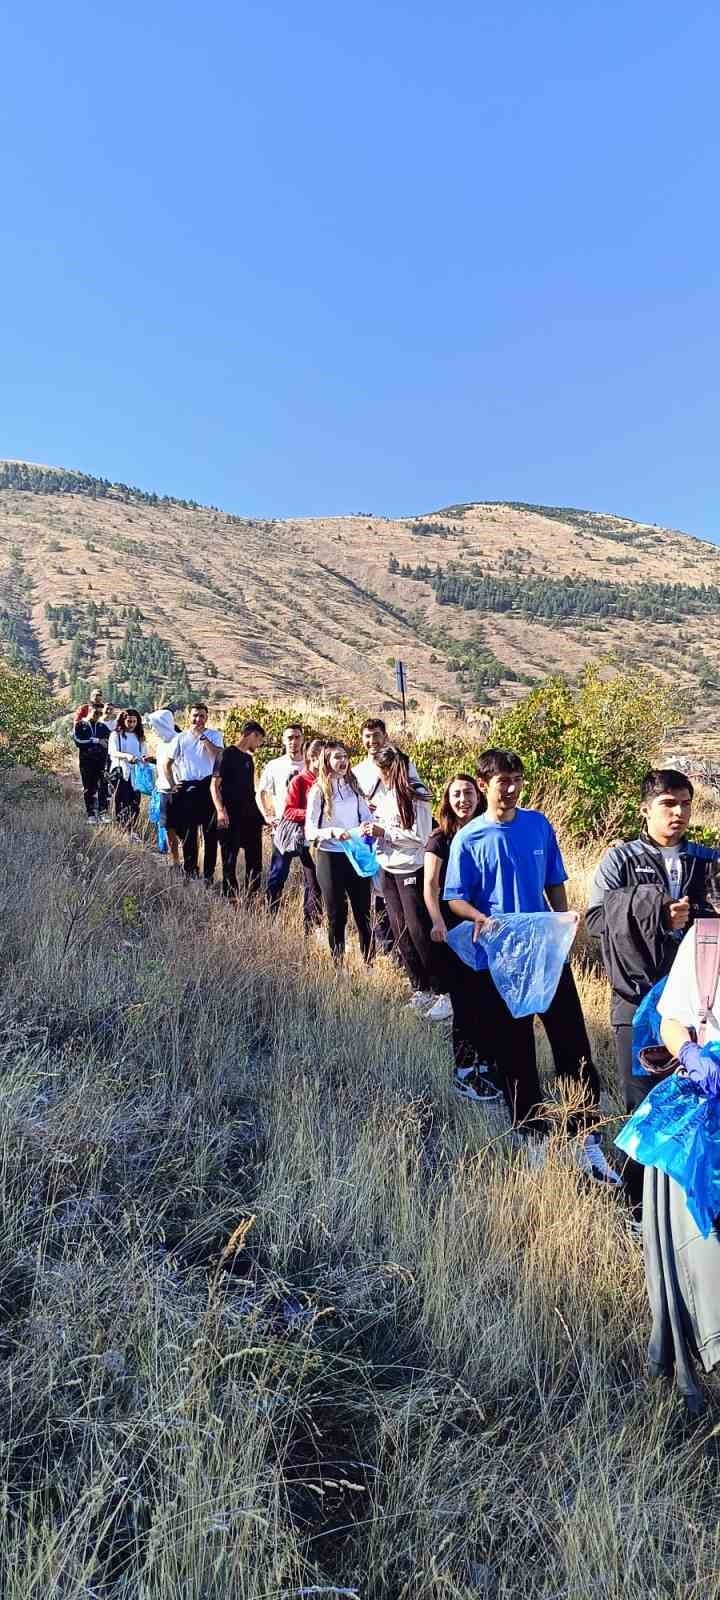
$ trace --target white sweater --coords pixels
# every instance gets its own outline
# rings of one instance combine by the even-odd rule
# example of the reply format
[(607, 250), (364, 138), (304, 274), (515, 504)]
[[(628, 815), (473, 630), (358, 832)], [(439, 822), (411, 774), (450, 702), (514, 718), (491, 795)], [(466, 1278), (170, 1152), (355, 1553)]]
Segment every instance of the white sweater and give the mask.
[(109, 737), (109, 753), (111, 770), (119, 768), (125, 781), (130, 781), (132, 764), (123, 758), (124, 753), (132, 755), (138, 758), (147, 755), (147, 745), (144, 741), (141, 745), (135, 733), (129, 732), (122, 734), (114, 730)]
[(308, 794), (305, 829), (307, 843), (316, 843), (320, 849), (341, 852), (342, 844), (338, 842), (338, 833), (350, 831), (371, 817), (370, 809), (362, 794), (356, 795), (349, 785), (341, 780), (332, 779), (332, 803), (328, 813), (328, 805), (323, 803), (323, 792), (316, 783)]
[(406, 829), (400, 819), (395, 792), (382, 786), (374, 796), (375, 820), (382, 825), (385, 831), (385, 838), (378, 841), (378, 859), (384, 871), (394, 874), (413, 873), (423, 866), (425, 846), (432, 830), (432, 811), (429, 802), (418, 798), (414, 799), (414, 822), (412, 828)]

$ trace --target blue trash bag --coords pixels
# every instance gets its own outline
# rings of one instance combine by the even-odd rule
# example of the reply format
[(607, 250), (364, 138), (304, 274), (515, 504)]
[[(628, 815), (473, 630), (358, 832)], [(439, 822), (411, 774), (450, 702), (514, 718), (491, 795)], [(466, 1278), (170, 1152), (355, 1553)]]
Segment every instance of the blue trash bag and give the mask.
[(359, 876), (366, 878), (374, 877), (378, 871), (379, 864), (375, 845), (370, 843), (367, 838), (360, 829), (352, 829), (348, 839), (341, 841), (343, 849), (347, 855), (354, 869)]
[(655, 1078), (655, 1075), (642, 1065), (639, 1058), (641, 1050), (661, 1043), (660, 1027), (661, 1018), (656, 1006), (668, 979), (664, 976), (648, 993), (641, 1002), (634, 1016), (632, 1026), (632, 1075), (644, 1078)]
[(148, 812), (149, 821), (157, 827), (160, 821), (162, 800), (161, 793), (157, 788), (153, 788), (149, 801)]
[(515, 913), (493, 917), (486, 925), (477, 944), (472, 944), (472, 924), (468, 921), (448, 933), (448, 941), (462, 959), (476, 968), (485, 964), (479, 946), (484, 951), (492, 979), (512, 1016), (518, 1018), (546, 1011), (554, 998), (562, 972), (577, 931), (578, 919), (573, 912)]
[(169, 843), (167, 831), (163, 826), (157, 826), (156, 834), (157, 838), (157, 848), (159, 853), (164, 854), (169, 852)]
[[(632, 1114), (615, 1139), (615, 1145), (641, 1164), (658, 1168), (674, 1179), (685, 1192), (688, 1209), (703, 1236), (707, 1238), (720, 1211), (720, 1098), (706, 1094), (687, 1079), (676, 1073), (655, 1086)], [(720, 1042), (703, 1047), (716, 1060), (720, 1059)]]
[(140, 762), (131, 764), (131, 785), (140, 794), (151, 795), (155, 786), (155, 779), (153, 767)]
[(480, 940), (474, 943), (472, 937), (474, 924), (468, 920), (464, 920), (454, 927), (447, 930), (447, 943), (457, 956), (467, 965), (475, 970), (483, 970), (487, 968), (487, 956)]

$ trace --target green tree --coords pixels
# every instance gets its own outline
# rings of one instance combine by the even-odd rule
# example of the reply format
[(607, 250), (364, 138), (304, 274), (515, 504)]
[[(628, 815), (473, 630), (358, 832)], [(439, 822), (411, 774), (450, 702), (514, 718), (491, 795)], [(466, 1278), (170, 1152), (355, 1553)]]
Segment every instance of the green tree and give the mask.
[(0, 661), (0, 767), (23, 765), (35, 768), (42, 765), (42, 747), (48, 736), (48, 725), (59, 714), (46, 680), (36, 675), (17, 670), (5, 661)]

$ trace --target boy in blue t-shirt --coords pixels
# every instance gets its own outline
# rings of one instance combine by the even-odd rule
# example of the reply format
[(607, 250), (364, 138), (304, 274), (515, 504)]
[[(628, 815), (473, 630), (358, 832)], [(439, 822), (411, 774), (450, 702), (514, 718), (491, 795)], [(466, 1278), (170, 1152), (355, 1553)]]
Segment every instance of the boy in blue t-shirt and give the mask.
[[(523, 780), (523, 763), (514, 752), (493, 748), (481, 753), (477, 766), (478, 784), (488, 808), (456, 834), (451, 847), (443, 895), (454, 913), (475, 923), (473, 938), (480, 941), (483, 927), (490, 917), (505, 913), (567, 911), (566, 873), (554, 830), (542, 812), (518, 807)], [(537, 1069), (533, 1017), (513, 1018), (493, 982), (486, 963), (480, 971), (467, 970), (466, 980), (476, 988), (477, 1052), (480, 1059), (494, 1061), (514, 1123), (526, 1133), (547, 1135), (547, 1123), (540, 1110), (543, 1098)], [(580, 1085), (585, 1110), (580, 1117), (581, 1129), (597, 1121), (600, 1088), (571, 967), (566, 963), (553, 1002), (542, 1017), (558, 1077), (576, 1095)], [(606, 1160), (596, 1133), (585, 1133), (577, 1146), (579, 1163), (587, 1174), (609, 1183), (621, 1182)]]

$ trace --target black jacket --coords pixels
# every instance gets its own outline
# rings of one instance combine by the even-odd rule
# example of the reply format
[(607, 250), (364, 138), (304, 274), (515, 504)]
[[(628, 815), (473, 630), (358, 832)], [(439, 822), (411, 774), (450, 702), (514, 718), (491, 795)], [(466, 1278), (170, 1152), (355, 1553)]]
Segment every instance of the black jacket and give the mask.
[[(637, 1005), (653, 985), (670, 970), (679, 940), (663, 926), (663, 912), (671, 897), (662, 852), (647, 836), (611, 847), (603, 857), (596, 872), (585, 920), (589, 933), (601, 941), (603, 962), (612, 988), (611, 1018), (614, 1024), (630, 1023)], [(682, 871), (680, 897), (687, 895), (690, 901), (690, 921), (717, 914), (708, 900), (713, 881), (720, 873), (720, 851), (685, 840), (679, 845)]]

